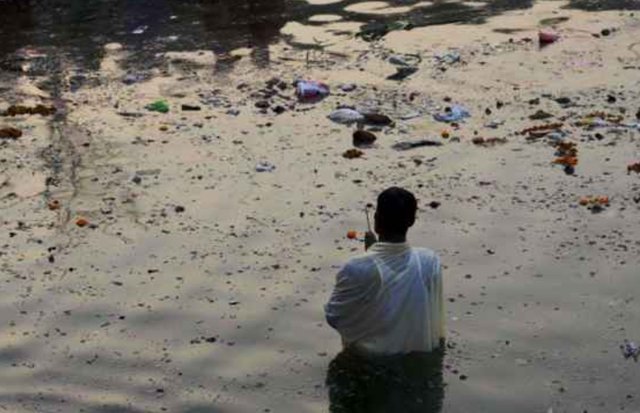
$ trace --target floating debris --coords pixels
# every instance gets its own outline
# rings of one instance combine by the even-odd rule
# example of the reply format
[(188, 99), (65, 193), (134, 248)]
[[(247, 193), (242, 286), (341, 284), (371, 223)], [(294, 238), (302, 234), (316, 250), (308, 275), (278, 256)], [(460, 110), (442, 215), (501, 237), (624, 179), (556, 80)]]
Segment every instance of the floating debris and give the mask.
[(40, 104), (33, 107), (29, 107), (21, 105), (13, 105), (8, 108), (3, 114), (3, 116), (7, 116), (32, 115), (38, 114), (42, 116), (47, 116), (55, 114), (58, 110), (52, 106), (47, 106)]
[(362, 130), (356, 130), (353, 134), (353, 145), (357, 147), (368, 147), (372, 145), (378, 138), (372, 133), (368, 131)]
[(640, 355), (640, 347), (636, 343), (625, 340), (623, 344), (620, 345), (621, 352), (625, 360), (632, 358), (636, 363)]
[(10, 127), (6, 127), (4, 128), (0, 128), (0, 139), (15, 139), (13, 140), (20, 138), (23, 134), (21, 130), (16, 128)]
[(507, 143), (509, 141), (505, 138), (495, 138), (497, 137), (489, 138), (477, 137), (472, 139), (472, 143), (479, 146), (489, 147)]
[(347, 159), (353, 159), (362, 157), (364, 154), (364, 152), (358, 149), (350, 149), (346, 151), (345, 151), (342, 156)]

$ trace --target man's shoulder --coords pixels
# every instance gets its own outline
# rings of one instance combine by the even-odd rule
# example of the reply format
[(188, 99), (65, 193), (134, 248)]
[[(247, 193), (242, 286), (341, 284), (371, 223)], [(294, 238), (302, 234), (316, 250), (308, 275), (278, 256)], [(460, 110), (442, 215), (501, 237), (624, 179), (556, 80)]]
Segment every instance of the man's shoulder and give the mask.
[(439, 261), (440, 259), (437, 253), (431, 249), (423, 247), (412, 247), (412, 250), (418, 254), (424, 259), (435, 260)]
[(413, 248), (413, 251), (419, 255), (421, 264), (423, 268), (427, 268), (436, 273), (441, 273), (441, 262), (440, 258), (436, 252), (428, 248)]
[(349, 259), (342, 268), (342, 273), (354, 279), (361, 281), (367, 281), (365, 280), (375, 277), (377, 280), (377, 267), (373, 258), (372, 255), (367, 253)]

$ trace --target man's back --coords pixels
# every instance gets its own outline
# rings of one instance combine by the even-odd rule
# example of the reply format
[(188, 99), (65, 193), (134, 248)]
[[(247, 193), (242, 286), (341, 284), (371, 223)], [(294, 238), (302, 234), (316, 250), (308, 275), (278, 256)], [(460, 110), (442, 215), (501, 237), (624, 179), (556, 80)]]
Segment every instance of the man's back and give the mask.
[(399, 354), (420, 351), (430, 351), (438, 347), (440, 340), (444, 335), (443, 319), (442, 282), (440, 260), (432, 250), (411, 247), (406, 243), (383, 243), (375, 243), (367, 254), (350, 260), (337, 275), (336, 286), (330, 300), (325, 307), (327, 321), (341, 334), (345, 347), (352, 347), (376, 354)]

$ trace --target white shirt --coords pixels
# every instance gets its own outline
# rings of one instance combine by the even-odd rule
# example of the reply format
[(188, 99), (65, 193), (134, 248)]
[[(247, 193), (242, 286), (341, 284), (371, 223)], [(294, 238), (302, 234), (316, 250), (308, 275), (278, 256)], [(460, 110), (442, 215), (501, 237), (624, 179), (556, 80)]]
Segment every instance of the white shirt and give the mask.
[(350, 346), (375, 354), (403, 354), (417, 351), (427, 352), (437, 348), (444, 333), (444, 318), (442, 288), (442, 271), (439, 257), (429, 249), (411, 247), (406, 243), (379, 243), (373, 245), (366, 254), (352, 259), (338, 272), (333, 293), (325, 308), (327, 322), (340, 333), (345, 347)]

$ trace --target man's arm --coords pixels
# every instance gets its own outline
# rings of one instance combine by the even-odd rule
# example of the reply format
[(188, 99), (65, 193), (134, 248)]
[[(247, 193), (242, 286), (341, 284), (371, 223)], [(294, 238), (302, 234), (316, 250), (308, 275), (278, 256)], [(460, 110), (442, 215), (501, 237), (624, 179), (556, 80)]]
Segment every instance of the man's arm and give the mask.
[(339, 321), (344, 315), (350, 293), (352, 289), (347, 267), (345, 265), (336, 275), (336, 279), (334, 288), (329, 300), (325, 306), (325, 317), (328, 324), (332, 327), (337, 330)]
[(371, 282), (370, 269), (366, 264), (361, 261), (351, 261), (340, 270), (336, 276), (336, 282), (331, 296), (328, 302), (325, 306), (325, 316), (328, 324), (338, 331), (356, 320), (366, 306), (364, 305), (375, 291), (377, 284)]

